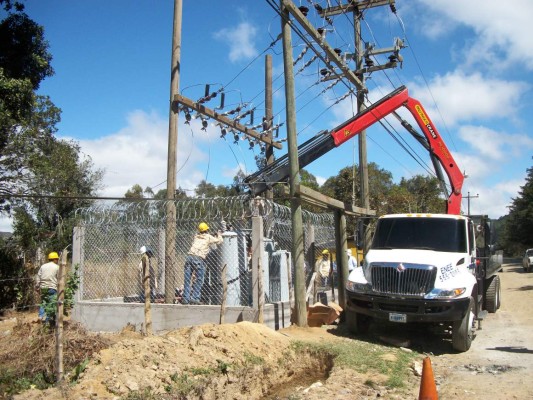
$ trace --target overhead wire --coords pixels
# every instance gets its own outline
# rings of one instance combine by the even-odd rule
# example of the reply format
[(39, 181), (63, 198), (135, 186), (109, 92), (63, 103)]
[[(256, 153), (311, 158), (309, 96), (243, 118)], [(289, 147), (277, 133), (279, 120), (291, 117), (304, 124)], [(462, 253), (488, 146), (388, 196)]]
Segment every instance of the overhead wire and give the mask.
[[(429, 174), (433, 176), (437, 175), (433, 172), (419, 154), (408, 143), (403, 136), (399, 134), (392, 124), (389, 122), (387, 118), (378, 121), (385, 130), (402, 149), (412, 158)], [(364, 15), (360, 18), (363, 20), (374, 41), (379, 45), (379, 42), (375, 36), (368, 22), (364, 19)], [(355, 29), (353, 22), (344, 11), (341, 14), (346, 16), (348, 23)], [(384, 74), (393, 88), (395, 87), (387, 72), (383, 70)], [(370, 7), (370, 3), (368, 7), (358, 11), (362, 14)], [(341, 6), (340, 0), (336, 0), (338, 6)], [(375, 56), (374, 59), (379, 66), (379, 61)], [(395, 161), (402, 165), (397, 159), (393, 157)], [(364, 41), (361, 35), (359, 39), (364, 42)], [(399, 79), (399, 77), (395, 69), (394, 71)], [(384, 125), (388, 123), (389, 129)], [(368, 102), (369, 101), (368, 96), (366, 96)], [(371, 140), (375, 142), (377, 141)]]
[(430, 95), (442, 122), (444, 126), (444, 129), (450, 139), (455, 151), (457, 151), (457, 148), (453, 139), (453, 137), (449, 131), (443, 116), (431, 90), (427, 80), (414, 51), (414, 49), (407, 36), (404, 24), (396, 11), (395, 15), (398, 20), (401, 27), (403, 31), (406, 41), (417, 66), (421, 74), (427, 89)]
[[(308, 49), (312, 49), (315, 53), (315, 59), (320, 59), (330, 71), (335, 72), (331, 65), (330, 61), (324, 58), (320, 51), (315, 48), (314, 46), (298, 27), (291, 23), (292, 30), (297, 34)], [(270, 49), (271, 49), (276, 42), (280, 40), (281, 35), (278, 36), (263, 52), (259, 54), (225, 85), (222, 87), (224, 88), (232, 84), (241, 74)], [(384, 128), (403, 149), (408, 152), (408, 154), (416, 160), (416, 157), (412, 154), (416, 154), (413, 149), (408, 150), (409, 146), (407, 144), (403, 145), (400, 141), (406, 141), (401, 137), (395, 136), (391, 131), (395, 131), (394, 127), (387, 121), (391, 129), (387, 128), (380, 122)], [(298, 134), (304, 131), (326, 112), (339, 102), (341, 98), (337, 98), (337, 101), (333, 102), (330, 106), (325, 109), (303, 129), (298, 132)], [(346, 97), (351, 94), (354, 94), (354, 88), (338, 75), (340, 82), (348, 88), (348, 93), (343, 96)], [(274, 4), (272, 0), (267, 0), (267, 3), (283, 18), (280, 8)], [(323, 91), (316, 95), (297, 111), (300, 111), (312, 102), (319, 98), (324, 93)], [(345, 45), (347, 43), (342, 37), (336, 29), (334, 29), (336, 37), (343, 40)], [(315, 83), (296, 96), (297, 98), (304, 95)], [(389, 76), (385, 74), (392, 86), (394, 86)], [(280, 73), (276, 78), (275, 81), (281, 77), (284, 73)], [(239, 163), (235, 153), (232, 151), (237, 162)], [(280, 90), (284, 85), (283, 83), (276, 91)], [(282, 111), (279, 111), (275, 116), (279, 116)], [(254, 99), (261, 94), (261, 92), (253, 98)], [(372, 31), (365, 21), (370, 32)], [(348, 17), (348, 21), (353, 25), (353, 24)], [(242, 148), (238, 146), (240, 150), (242, 154)], [(206, 178), (209, 171), (209, 165), (206, 176)], [(301, 57), (296, 61), (301, 61)], [(347, 17), (346, 13), (342, 13)], [(187, 163), (190, 153), (186, 161)]]

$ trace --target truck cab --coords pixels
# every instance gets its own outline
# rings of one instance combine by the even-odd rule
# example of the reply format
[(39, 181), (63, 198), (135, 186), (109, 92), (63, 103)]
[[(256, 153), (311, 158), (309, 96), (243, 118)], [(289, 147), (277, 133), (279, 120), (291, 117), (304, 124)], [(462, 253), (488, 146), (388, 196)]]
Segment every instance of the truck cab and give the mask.
[(468, 351), (472, 342), (475, 317), (480, 310), (478, 292), (478, 276), (480, 272), (477, 261), (476, 226), (470, 218), (461, 215), (439, 214), (394, 214), (382, 216), (378, 220), (372, 243), (364, 259), (362, 267), (356, 269), (349, 275), (346, 287), (346, 321), (350, 330), (355, 333), (366, 332), (371, 321), (385, 320), (396, 323), (424, 322), (429, 323), (449, 323), (452, 327), (452, 344), (457, 351)]

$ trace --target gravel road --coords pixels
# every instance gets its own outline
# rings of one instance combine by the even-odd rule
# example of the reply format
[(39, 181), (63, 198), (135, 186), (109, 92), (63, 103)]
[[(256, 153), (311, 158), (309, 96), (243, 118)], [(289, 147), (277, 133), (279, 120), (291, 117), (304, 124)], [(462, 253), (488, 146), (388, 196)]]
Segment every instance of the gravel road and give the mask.
[(470, 350), (465, 353), (457, 354), (445, 351), (432, 357), (433, 370), (438, 384), (439, 400), (460, 399), (533, 399), (533, 314), (531, 309), (533, 305), (533, 273), (524, 273), (520, 263), (504, 264), (500, 277), (502, 285), (502, 297), (501, 308), (494, 314), (490, 314), (482, 323), (482, 329), (477, 331), (477, 335)]

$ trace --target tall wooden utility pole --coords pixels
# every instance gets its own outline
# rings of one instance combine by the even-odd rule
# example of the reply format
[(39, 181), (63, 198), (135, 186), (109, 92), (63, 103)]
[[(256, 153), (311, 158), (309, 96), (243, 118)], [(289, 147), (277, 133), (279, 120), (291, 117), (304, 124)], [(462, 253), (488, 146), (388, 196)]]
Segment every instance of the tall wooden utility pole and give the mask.
[[(368, 171), (366, 133), (366, 129), (358, 133), (359, 158), (360, 199), (362, 208), (370, 209)], [(363, 45), (361, 35), (361, 14), (359, 10), (355, 10), (353, 13), (356, 57), (355, 56), (356, 71), (362, 71), (363, 65)], [(365, 93), (366, 91), (365, 78), (363, 73), (360, 72), (355, 74), (359, 78), (361, 85), (356, 86), (357, 90), (357, 113), (361, 112), (365, 109), (364, 100)], [(369, 247), (370, 236), (370, 230), (366, 228), (363, 235), (362, 242), (364, 255)]]
[(178, 114), (177, 110), (173, 110), (172, 104), (174, 96), (179, 90), (180, 66), (181, 40), (182, 12), (182, 0), (174, 0), (173, 32), (171, 64), (171, 77), (169, 110), (169, 129), (168, 150), (167, 173), (167, 206), (166, 210), (167, 216), (165, 250), (165, 303), (173, 303), (175, 296), (175, 287), (174, 276), (176, 256), (175, 244), (176, 238), (176, 210), (174, 201), (176, 189), (177, 136)]
[[(268, 130), (267, 137), (272, 138), (274, 133), (270, 130), (272, 126), (273, 110), (272, 83), (272, 56), (268, 53), (265, 58), (265, 124), (262, 129)], [(269, 165), (274, 161), (273, 150), (273, 145), (266, 144), (265, 153), (266, 164)], [(273, 189), (266, 190), (266, 198), (272, 201), (273, 197)]]
[(305, 294), (304, 247), (303, 222), (301, 201), (297, 194), (296, 189), (300, 182), (297, 136), (293, 64), (291, 36), (291, 28), (289, 18), (289, 12), (284, 5), (283, 0), (280, 1), (281, 9), (282, 33), (285, 85), (287, 133), (289, 164), (290, 175), (289, 180), (290, 186), (289, 191), (291, 206), (292, 234), (292, 253), (295, 269), (295, 274), (294, 279), (295, 285), (295, 320), (297, 326), (307, 326), (307, 315)]
[[(364, 55), (370, 60), (370, 56), (376, 54), (381, 54), (389, 52), (397, 52), (400, 41), (397, 41), (394, 47), (374, 50), (373, 47), (363, 50), (363, 43), (361, 31), (361, 20), (363, 16), (361, 10), (367, 10), (371, 8), (388, 5), (392, 8), (395, 7), (395, 0), (361, 0), (357, 1), (349, 1), (348, 4), (335, 6), (326, 8), (321, 12), (321, 16), (326, 17), (349, 12), (353, 13), (355, 43), (355, 54), (352, 55), (356, 65), (356, 69), (354, 73), (357, 79), (351, 79), (357, 90), (357, 114), (365, 109), (364, 98), (367, 91), (365, 83), (364, 73), (395, 67), (397, 63), (392, 60), (384, 65), (363, 67)], [(366, 209), (370, 209), (367, 153), (366, 130), (362, 130), (358, 135), (359, 157), (360, 202), (362, 207)], [(366, 226), (362, 239), (363, 243), (363, 247), (365, 254), (370, 242), (370, 230)]]

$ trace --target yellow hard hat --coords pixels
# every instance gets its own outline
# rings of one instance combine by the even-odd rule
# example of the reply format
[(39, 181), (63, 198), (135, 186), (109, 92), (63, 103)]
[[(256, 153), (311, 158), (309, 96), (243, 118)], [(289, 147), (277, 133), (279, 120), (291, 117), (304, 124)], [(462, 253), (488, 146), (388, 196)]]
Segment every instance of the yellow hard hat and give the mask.
[(208, 230), (209, 230), (209, 226), (204, 222), (203, 222), (199, 224), (198, 229), (200, 232), (204, 232)]
[(326, 249), (325, 248), (322, 252), (323, 256), (325, 254), (329, 254), (329, 251)]
[(59, 259), (59, 256), (57, 252), (50, 252), (48, 255), (48, 259), (51, 260), (55, 259)]

